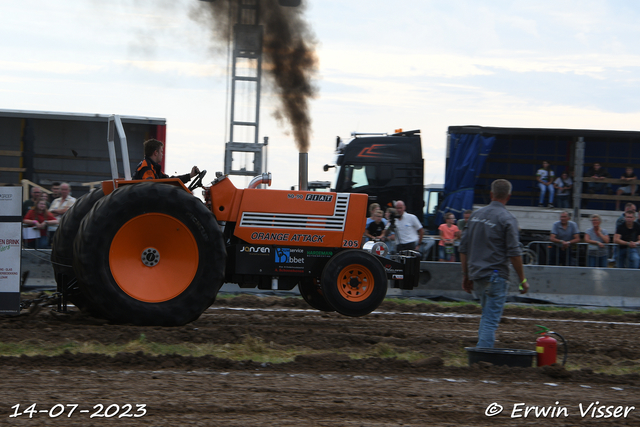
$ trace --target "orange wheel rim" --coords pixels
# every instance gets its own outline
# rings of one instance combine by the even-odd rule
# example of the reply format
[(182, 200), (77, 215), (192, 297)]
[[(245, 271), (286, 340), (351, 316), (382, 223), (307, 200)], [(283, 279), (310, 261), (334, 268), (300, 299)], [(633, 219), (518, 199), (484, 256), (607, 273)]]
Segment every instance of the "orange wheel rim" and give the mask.
[(365, 301), (371, 294), (374, 288), (374, 281), (373, 276), (369, 269), (361, 265), (353, 264), (342, 269), (338, 277), (338, 281), (337, 285), (341, 296), (350, 301), (355, 302)]
[(198, 269), (199, 253), (196, 241), (190, 230), (180, 221), (168, 215), (159, 213), (150, 213), (138, 216), (125, 223), (116, 234), (111, 244), (109, 254), (109, 264), (112, 275), (120, 288), (131, 297), (141, 301), (156, 303), (169, 300), (181, 294), (192, 282)]

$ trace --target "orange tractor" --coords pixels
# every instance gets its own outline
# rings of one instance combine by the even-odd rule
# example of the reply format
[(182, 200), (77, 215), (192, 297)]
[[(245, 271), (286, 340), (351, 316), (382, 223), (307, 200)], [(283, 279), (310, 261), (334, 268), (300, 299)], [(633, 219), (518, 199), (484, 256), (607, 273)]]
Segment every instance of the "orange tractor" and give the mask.
[(418, 285), (419, 258), (415, 252), (386, 257), (359, 248), (364, 229), (367, 195), (360, 194), (273, 190), (255, 188), (261, 183), (270, 184), (270, 173), (254, 179), (247, 189), (237, 189), (228, 178), (219, 174), (209, 187), (204, 187), (204, 202), (191, 194), (199, 186), (206, 171), (202, 171), (188, 188), (177, 178), (140, 181), (118, 178), (103, 182), (102, 187), (80, 198), (63, 217), (53, 242), (52, 261), (63, 303), (67, 300), (93, 315), (117, 323), (131, 323), (141, 325), (181, 325), (197, 319), (213, 302), (224, 282), (263, 289), (291, 290), (297, 285), (303, 297), (313, 308), (324, 311), (336, 311), (347, 316), (363, 316), (376, 309), (386, 296), (389, 280), (392, 286), (408, 290)]

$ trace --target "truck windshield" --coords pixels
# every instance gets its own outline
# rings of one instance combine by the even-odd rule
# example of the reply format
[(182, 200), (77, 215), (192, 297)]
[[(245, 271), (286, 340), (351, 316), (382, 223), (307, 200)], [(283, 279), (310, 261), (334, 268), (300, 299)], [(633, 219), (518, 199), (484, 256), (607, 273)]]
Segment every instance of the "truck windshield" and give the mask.
[(426, 213), (429, 214), (434, 215), (436, 214), (439, 202), (439, 195), (442, 193), (428, 190), (425, 190), (427, 199), (426, 208)]
[(344, 165), (337, 168), (336, 181), (334, 184), (335, 191), (349, 191), (370, 185), (370, 178), (375, 179), (376, 173), (376, 166), (352, 165)]

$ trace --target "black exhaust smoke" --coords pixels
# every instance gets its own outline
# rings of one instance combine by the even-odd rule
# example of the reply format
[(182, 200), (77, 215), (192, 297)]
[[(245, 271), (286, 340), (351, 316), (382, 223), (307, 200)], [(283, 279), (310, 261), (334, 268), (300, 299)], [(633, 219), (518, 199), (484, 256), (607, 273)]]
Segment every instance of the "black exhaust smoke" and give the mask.
[[(280, 100), (281, 106), (275, 115), (277, 119), (285, 118), (291, 124), (298, 151), (306, 154), (309, 150), (311, 127), (311, 120), (309, 114), (309, 100), (315, 96), (317, 91), (312, 81), (317, 71), (317, 57), (315, 53), (316, 39), (303, 17), (304, 6), (294, 7), (282, 7), (283, 0), (216, 0), (211, 2), (196, 2), (191, 15), (193, 19), (209, 28), (215, 44), (227, 43), (233, 36), (233, 27), (238, 21), (238, 3), (257, 5), (258, 23), (264, 27), (263, 56), (263, 68)], [(284, 3), (296, 4), (292, 0)], [(239, 22), (243, 24), (252, 24), (252, 22)]]

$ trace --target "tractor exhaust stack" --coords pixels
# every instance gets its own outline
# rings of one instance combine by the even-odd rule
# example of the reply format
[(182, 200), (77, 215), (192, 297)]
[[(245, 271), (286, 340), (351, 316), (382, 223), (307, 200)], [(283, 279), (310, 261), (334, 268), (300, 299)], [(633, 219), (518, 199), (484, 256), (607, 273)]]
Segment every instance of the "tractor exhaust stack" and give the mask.
[(300, 152), (299, 155), (299, 191), (308, 191), (308, 153), (304, 153)]

